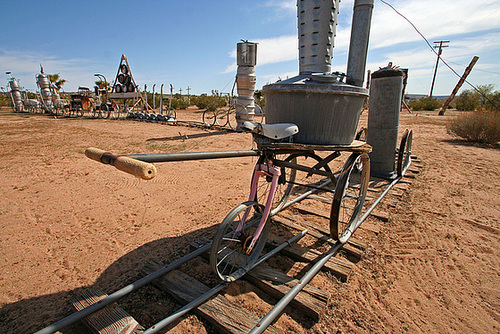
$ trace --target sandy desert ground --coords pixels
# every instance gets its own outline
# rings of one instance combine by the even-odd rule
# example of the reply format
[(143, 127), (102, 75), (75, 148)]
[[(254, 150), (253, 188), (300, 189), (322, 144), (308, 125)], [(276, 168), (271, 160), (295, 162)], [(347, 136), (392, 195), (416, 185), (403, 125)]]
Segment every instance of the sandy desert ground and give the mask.
[[(110, 293), (142, 276), (140, 269), (145, 262), (152, 259), (169, 262), (186, 253), (189, 243), (203, 236), (212, 236), (228, 211), (246, 199), (254, 158), (242, 158), (157, 164), (158, 176), (150, 181), (144, 181), (86, 158), (83, 153), (86, 147), (99, 147), (119, 154), (252, 149), (253, 143), (249, 134), (125, 120), (109, 120), (82, 118), (58, 118), (42, 115), (17, 114), (1, 111), (0, 117), (0, 333), (32, 333), (72, 313), (70, 299), (88, 286)], [(380, 205), (390, 216), (387, 222), (379, 221), (380, 233), (362, 232), (362, 236), (369, 246), (363, 259), (357, 263), (349, 281), (344, 283), (322, 274), (311, 283), (333, 294), (321, 321), (313, 322), (288, 309), (274, 325), (283, 332), (306, 333), (500, 333), (500, 148), (467, 143), (452, 137), (446, 132), (446, 125), (456, 112), (451, 111), (440, 117), (436, 113), (404, 112), (401, 116), (400, 133), (407, 127), (414, 130), (413, 151), (423, 167), (405, 194)], [(119, 304), (147, 328), (162, 319), (180, 305), (149, 285), (121, 300)], [(231, 300), (262, 317), (272, 306), (272, 302), (243, 283), (222, 292)], [(196, 316), (190, 314), (169, 333), (215, 333), (214, 329)], [(188, 110), (177, 113), (180, 120), (201, 119), (201, 114)], [(61, 333), (88, 333), (85, 326), (78, 324), (64, 329)], [(191, 267), (205, 265), (200, 261)], [(364, 113), (361, 123), (367, 121)]]

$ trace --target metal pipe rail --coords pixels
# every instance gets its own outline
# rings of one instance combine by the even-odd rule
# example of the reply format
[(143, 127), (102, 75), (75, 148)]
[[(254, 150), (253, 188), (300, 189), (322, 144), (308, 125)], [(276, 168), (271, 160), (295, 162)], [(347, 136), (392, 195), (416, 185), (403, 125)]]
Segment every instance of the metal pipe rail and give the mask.
[(197, 152), (171, 153), (145, 154), (138, 154), (128, 155), (127, 157), (142, 161), (151, 163), (168, 162), (211, 159), (228, 158), (242, 157), (253, 156), (259, 156), (259, 152), (255, 150), (243, 150), (239, 151), (219, 151)]

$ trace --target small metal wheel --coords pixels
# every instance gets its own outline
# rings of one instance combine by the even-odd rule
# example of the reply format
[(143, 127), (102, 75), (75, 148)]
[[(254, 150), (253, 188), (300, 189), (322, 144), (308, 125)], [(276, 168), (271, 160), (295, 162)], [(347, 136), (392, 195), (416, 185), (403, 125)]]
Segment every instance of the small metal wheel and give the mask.
[(111, 113), (109, 107), (105, 104), (101, 104), (100, 108), (101, 110), (101, 117), (104, 118), (108, 119), (109, 118)]
[(412, 136), (412, 130), (406, 129), (402, 137), (399, 149), (398, 148), (397, 165), (397, 176), (402, 177), (405, 173), (411, 162)]
[(226, 125), (228, 125), (231, 129), (236, 130), (237, 128), (237, 126), (236, 109), (234, 106), (231, 106), (227, 111), (227, 120)]
[(359, 220), (366, 196), (370, 174), (370, 163), (368, 153), (352, 153), (347, 160), (338, 178), (331, 209), (330, 222), (330, 229), (331, 237), (343, 243), (347, 241), (357, 227), (356, 225)]
[(77, 108), (76, 112), (76, 116), (79, 117), (83, 117), (84, 113), (84, 110), (81, 108)]
[(99, 110), (95, 107), (93, 107), (91, 111), (91, 113), (90, 113), (92, 118), (98, 118), (100, 114), (100, 110)]
[(246, 273), (257, 260), (261, 253), (267, 239), (269, 223), (265, 224), (261, 233), (253, 247), (249, 248), (262, 217), (263, 207), (256, 202), (249, 201), (236, 206), (225, 218), (222, 222), (213, 240), (210, 253), (210, 265), (215, 274), (223, 281), (227, 282), (231, 282), (240, 278)]
[(217, 117), (215, 111), (209, 110), (205, 110), (203, 113), (202, 120), (203, 124), (209, 127), (211, 127), (215, 125)]
[(255, 104), (254, 119), (253, 121), (259, 123), (264, 123), (265, 119), (264, 120), (265, 116), (264, 111), (258, 104)]

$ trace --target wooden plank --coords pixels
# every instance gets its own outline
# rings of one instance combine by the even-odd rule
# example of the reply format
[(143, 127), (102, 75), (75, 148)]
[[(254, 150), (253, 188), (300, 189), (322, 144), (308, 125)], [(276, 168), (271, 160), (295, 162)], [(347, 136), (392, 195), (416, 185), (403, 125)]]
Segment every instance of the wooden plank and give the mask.
[[(289, 257), (297, 261), (309, 262), (313, 263), (317, 261), (323, 254), (315, 250), (304, 247), (297, 244), (293, 244), (285, 248), (282, 252)], [(333, 257), (320, 269), (325, 272), (329, 272), (334, 275), (338, 277), (341, 281), (346, 282), (352, 272), (353, 268), (353, 264), (345, 260)], [(271, 242), (271, 245), (275, 247), (277, 246), (277, 242)]]
[[(89, 328), (93, 332), (101, 334), (137, 334), (141, 333), (145, 330), (138, 322), (115, 303), (114, 303), (84, 318), (84, 322)], [(108, 296), (98, 289), (89, 289), (84, 291), (83, 291), (81, 295), (72, 300), (72, 304), (75, 309), (79, 311), (93, 304)]]
[[(308, 226), (306, 225), (309, 224), (302, 220), (300, 220), (294, 217), (293, 219), (288, 219), (282, 216), (281, 212), (279, 216), (273, 216), (272, 219), (277, 222), (284, 225), (297, 230), (303, 230), (304, 226)], [(353, 247), (353, 245), (349, 243), (351, 238), (347, 241), (349, 242), (343, 246), (341, 249), (353, 257), (356, 262), (361, 259), (364, 253), (363, 249), (357, 247)], [(327, 242), (333, 245), (336, 241), (330, 238), (329, 234), (325, 234), (318, 232), (314, 230), (308, 230), (308, 234), (319, 239), (319, 240), (323, 242)], [(292, 220), (298, 220), (302, 225), (300, 225)]]
[[(274, 269), (266, 265), (260, 265), (249, 272), (243, 278), (255, 285), (267, 293), (279, 299), (281, 299), (284, 295), (290, 291), (292, 287), (299, 283), (299, 281), (290, 277), (285, 274)], [(290, 306), (298, 310), (303, 314), (311, 318), (316, 321), (318, 321), (325, 310), (331, 294), (329, 294), (313, 287), (307, 284), (302, 291), (298, 293), (296, 297), (291, 301)]]
[[(202, 317), (216, 328), (218, 332), (230, 334), (231, 333), (242, 334), (247, 333), (257, 324), (260, 319), (252, 315), (246, 310), (235, 305), (221, 295), (216, 295), (193, 311)], [(181, 303), (186, 304), (190, 302), (209, 290), (209, 287), (200, 282), (188, 275), (179, 271), (175, 270), (153, 281), (153, 284), (160, 289), (168, 293)], [(148, 275), (164, 266), (161, 262), (149, 261), (142, 270)], [(265, 334), (282, 333), (271, 326), (266, 329)]]
[(363, 141), (354, 140), (351, 144), (343, 145), (319, 145), (313, 144), (291, 143), (280, 143), (258, 144), (259, 149), (284, 150), (302, 150), (309, 151), (313, 150), (320, 151), (337, 151), (360, 152), (365, 152), (369, 153), (372, 151), (372, 147)]

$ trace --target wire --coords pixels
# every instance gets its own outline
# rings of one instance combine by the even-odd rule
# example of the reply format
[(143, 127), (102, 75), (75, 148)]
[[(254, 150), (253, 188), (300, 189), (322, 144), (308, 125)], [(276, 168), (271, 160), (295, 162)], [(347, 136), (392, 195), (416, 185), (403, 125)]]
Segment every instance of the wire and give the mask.
[[(432, 52), (436, 54), (436, 56), (440, 57), (445, 66), (449, 68), (457, 77), (461, 78), (461, 75), (456, 72), (447, 62), (443, 60), (426, 38), (410, 20), (398, 11), (390, 4), (384, 0), (380, 0), (382, 3), (386, 5), (392, 9), (400, 16), (408, 22), (414, 29), (424, 40)], [(500, 108), (492, 101), (482, 92), (474, 85), (467, 80), (465, 78), (464, 81), (465, 82), (469, 85), (485, 99), (492, 104), (493, 107), (500, 111)]]

